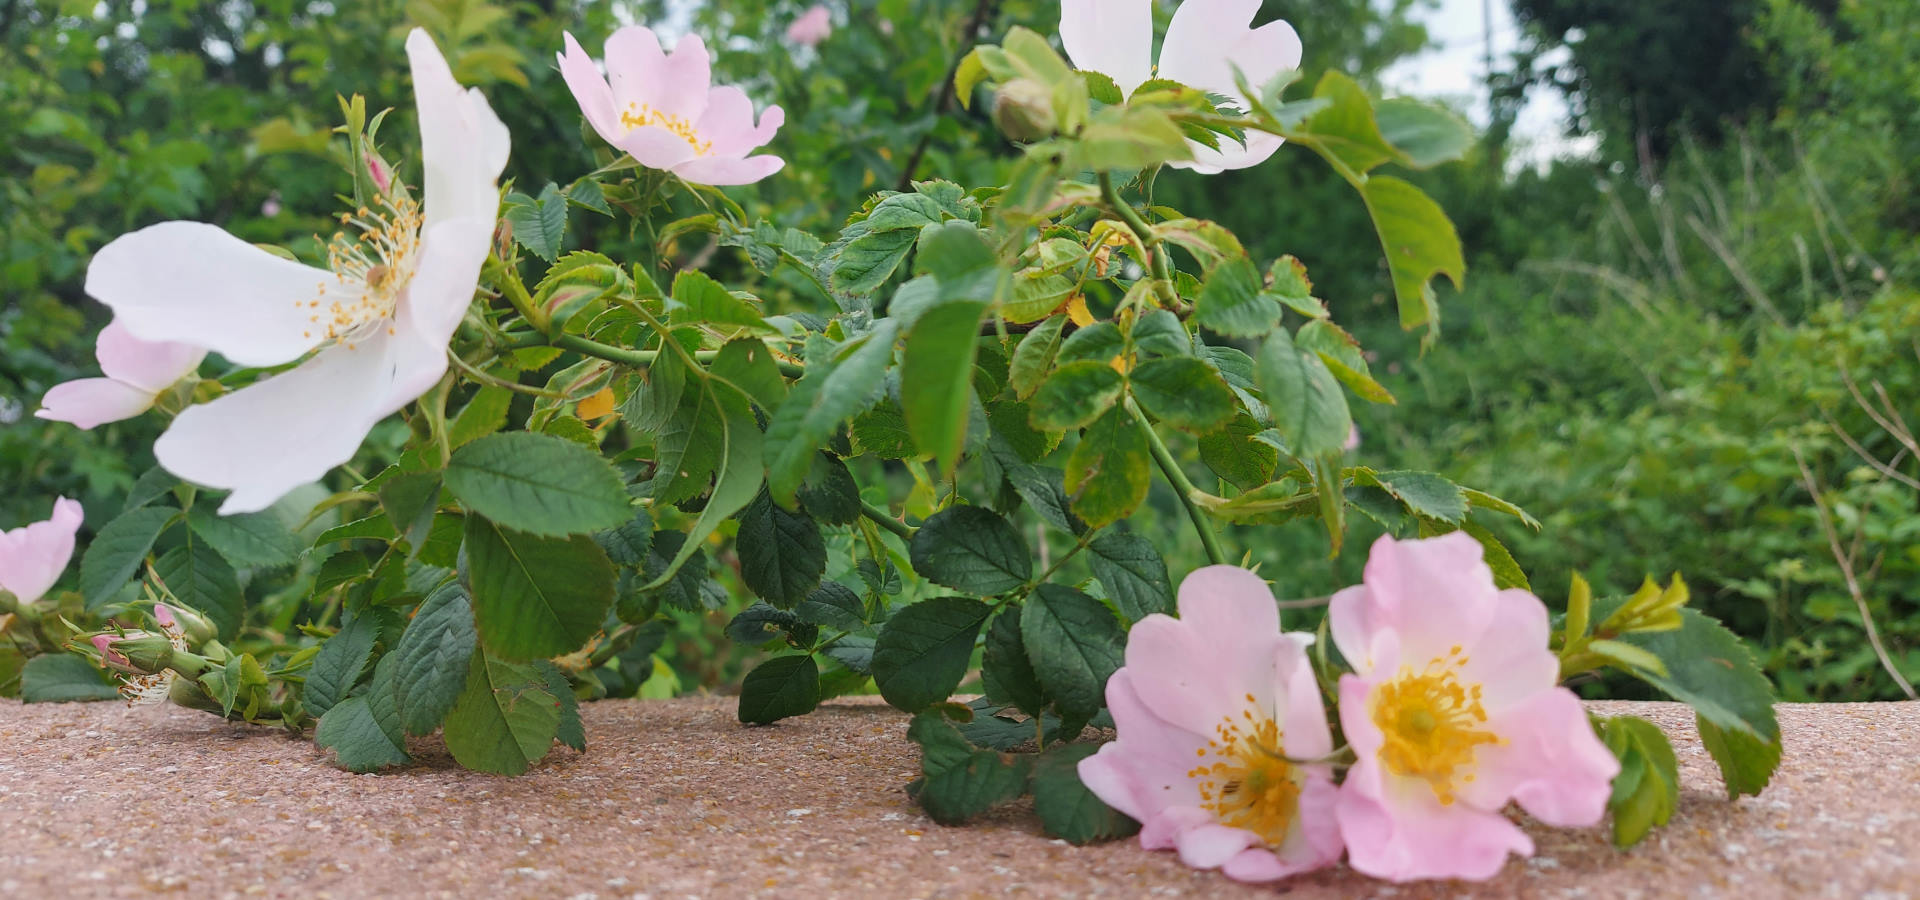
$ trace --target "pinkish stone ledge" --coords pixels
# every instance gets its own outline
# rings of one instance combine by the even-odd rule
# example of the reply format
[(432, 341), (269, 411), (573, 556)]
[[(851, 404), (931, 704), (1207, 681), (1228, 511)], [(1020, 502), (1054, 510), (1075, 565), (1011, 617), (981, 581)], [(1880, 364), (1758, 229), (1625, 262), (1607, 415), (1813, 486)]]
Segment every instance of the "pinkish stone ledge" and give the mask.
[[(1181, 867), (1171, 854), (1144, 854), (1130, 841), (1080, 849), (1043, 837), (1027, 810), (1011, 807), (970, 828), (941, 828), (923, 817), (901, 789), (917, 773), (917, 751), (903, 738), (907, 717), (869, 702), (834, 703), (814, 715), (763, 729), (738, 725), (730, 697), (593, 703), (583, 708), (591, 752), (558, 751), (525, 778), (499, 778), (460, 771), (434, 741), (418, 745), (419, 767), (379, 776), (355, 776), (333, 768), (310, 742), (169, 707), (132, 710), (116, 704), (26, 706), (0, 700), (0, 897), (266, 896), (307, 898), (377, 896), (629, 898), (744, 897), (1271, 896), (1280, 889), (1244, 887)], [(1920, 753), (1920, 703), (1780, 707), (1787, 761), (1764, 795), (1729, 803), (1686, 709), (1675, 704), (1601, 703), (1597, 712), (1646, 715), (1675, 737), (1684, 791), (1672, 824), (1631, 852), (1614, 852), (1602, 831), (1555, 831), (1528, 822), (1539, 852), (1486, 885), (1441, 883), (1395, 887), (1336, 870), (1281, 885), (1293, 897), (1882, 897), (1920, 897)]]

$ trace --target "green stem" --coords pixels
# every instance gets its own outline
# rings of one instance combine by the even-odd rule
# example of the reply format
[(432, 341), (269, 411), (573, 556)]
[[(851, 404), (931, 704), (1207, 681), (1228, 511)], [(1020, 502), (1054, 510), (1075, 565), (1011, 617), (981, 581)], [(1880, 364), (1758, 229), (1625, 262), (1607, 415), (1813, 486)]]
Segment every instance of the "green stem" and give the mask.
[(864, 516), (878, 525), (892, 532), (904, 541), (911, 541), (917, 529), (907, 525), (902, 521), (893, 517), (889, 512), (863, 500), (861, 506), (861, 511)]
[(489, 260), (486, 266), (487, 273), (519, 315), (534, 329), (544, 331), (547, 324), (546, 318), (539, 313), (518, 274), (505, 264), (497, 260)]
[(1150, 450), (1163, 474), (1174, 488), (1186, 510), (1212, 564), (1219, 565), (1229, 564), (1229, 560), (1222, 548), (1210, 520), (1191, 498), (1196, 489), (1138, 406), (1128, 399), (1125, 406), (1147, 436)]
[[(543, 346), (552, 346), (635, 368), (647, 369), (658, 360), (661, 350), (631, 350), (594, 341), (577, 335), (565, 334), (550, 338), (537, 334), (508, 335), (506, 349), (521, 349)], [(777, 366), (783, 375), (794, 378), (801, 377), (806, 372), (803, 365), (778, 359)], [(701, 363), (710, 363), (721, 354), (716, 350), (701, 350), (692, 354), (693, 359)]]
[(1103, 198), (1140, 242), (1149, 255), (1154, 292), (1164, 307), (1178, 311), (1186, 306), (1173, 291), (1173, 276), (1170, 256), (1159, 247), (1159, 237), (1128, 201), (1121, 197), (1108, 172), (1102, 172), (1097, 175)]
[(1044, 583), (1062, 567), (1068, 561), (1086, 548), (1097, 533), (1095, 529), (1090, 529), (1079, 538), (1075, 546), (1056, 561), (1033, 583), (1036, 585)]

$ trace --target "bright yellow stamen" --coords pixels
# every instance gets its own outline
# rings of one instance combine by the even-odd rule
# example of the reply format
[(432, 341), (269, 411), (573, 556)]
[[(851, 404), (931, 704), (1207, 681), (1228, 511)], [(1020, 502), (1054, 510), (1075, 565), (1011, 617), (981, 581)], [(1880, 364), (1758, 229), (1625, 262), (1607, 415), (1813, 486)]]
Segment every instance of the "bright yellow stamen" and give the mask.
[[(1259, 834), (1267, 845), (1277, 847), (1284, 841), (1297, 814), (1300, 789), (1299, 773), (1285, 757), (1281, 731), (1270, 717), (1247, 712), (1238, 720), (1230, 716), (1214, 729), (1216, 737), (1196, 753), (1203, 759), (1211, 755), (1216, 761), (1200, 764), (1186, 774), (1200, 781), (1201, 807), (1214, 814), (1220, 823)], [(1255, 700), (1250, 694), (1246, 699), (1251, 705)]]
[(661, 112), (645, 104), (629, 103), (627, 109), (620, 114), (621, 124), (629, 130), (649, 125), (663, 128), (682, 138), (692, 147), (696, 155), (704, 157), (711, 153), (711, 141), (702, 141), (692, 122), (682, 117)]
[[(1457, 771), (1471, 766), (1478, 746), (1501, 743), (1501, 738), (1483, 728), (1487, 720), (1480, 685), (1463, 686), (1458, 679), (1459, 669), (1469, 661), (1457, 645), (1447, 656), (1433, 659), (1421, 673), (1404, 666), (1396, 678), (1378, 689), (1372, 698), (1371, 719), (1385, 737), (1378, 757), (1392, 774), (1426, 780), (1444, 806), (1455, 802), (1454, 778)], [(1471, 781), (1474, 777), (1468, 773), (1460, 780)]]
[(421, 243), (422, 212), (415, 200), (381, 198), (379, 210), (364, 207), (339, 217), (342, 225), (352, 226), (352, 231), (335, 232), (327, 247), (328, 264), (339, 288), (330, 300), (327, 282), (316, 285), (315, 299), (298, 300), (294, 305), (315, 310), (309, 322), (329, 340), (361, 337), (390, 321), (415, 271)]

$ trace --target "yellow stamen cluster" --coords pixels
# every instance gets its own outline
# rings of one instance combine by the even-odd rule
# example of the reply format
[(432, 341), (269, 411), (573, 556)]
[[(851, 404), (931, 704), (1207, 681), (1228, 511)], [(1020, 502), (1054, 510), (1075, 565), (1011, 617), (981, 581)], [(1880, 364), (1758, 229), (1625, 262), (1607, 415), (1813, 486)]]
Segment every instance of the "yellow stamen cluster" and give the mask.
[(1215, 737), (1195, 753), (1204, 760), (1211, 757), (1213, 762), (1202, 762), (1186, 774), (1198, 782), (1203, 808), (1214, 814), (1220, 823), (1259, 834), (1268, 846), (1277, 847), (1284, 841), (1297, 814), (1300, 789), (1294, 766), (1285, 757), (1281, 731), (1270, 716), (1258, 715), (1251, 709), (1257, 702), (1251, 693), (1245, 697), (1250, 707), (1237, 720), (1230, 716), (1215, 727)]
[(418, 203), (408, 198), (381, 198), (378, 209), (363, 207), (339, 217), (341, 224), (352, 229), (334, 233), (327, 247), (328, 267), (335, 275), (331, 300), (328, 282), (318, 283), (315, 297), (295, 303), (309, 309), (309, 330), (303, 335), (312, 338), (317, 330), (328, 340), (352, 340), (365, 334), (372, 325), (389, 322), (416, 269), (421, 242), (422, 212)]
[(629, 103), (627, 109), (620, 114), (621, 123), (629, 131), (636, 128), (651, 125), (663, 128), (682, 138), (692, 147), (696, 155), (703, 157), (712, 153), (712, 142), (702, 140), (693, 123), (682, 117), (661, 112), (645, 104)]
[[(1379, 688), (1372, 698), (1371, 719), (1385, 737), (1378, 757), (1391, 773), (1427, 781), (1443, 806), (1455, 801), (1454, 778), (1457, 770), (1472, 765), (1478, 746), (1501, 743), (1500, 737), (1484, 729), (1487, 716), (1482, 702), (1482, 685), (1462, 686), (1458, 672), (1470, 659), (1457, 644), (1444, 656), (1433, 659), (1419, 674), (1404, 666), (1395, 679)], [(1469, 772), (1460, 778), (1463, 783), (1475, 780)]]

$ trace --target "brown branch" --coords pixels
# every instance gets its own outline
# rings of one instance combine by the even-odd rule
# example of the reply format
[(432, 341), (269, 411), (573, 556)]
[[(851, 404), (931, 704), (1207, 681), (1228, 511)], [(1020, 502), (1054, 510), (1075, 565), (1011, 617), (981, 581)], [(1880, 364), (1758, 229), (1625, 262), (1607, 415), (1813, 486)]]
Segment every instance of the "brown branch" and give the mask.
[(1851, 557), (1843, 548), (1818, 485), (1798, 448), (1794, 447), (1792, 451), (1804, 483), (1815, 505), (1818, 518), (1832, 553), (1841, 570), (1847, 587), (1861, 617), (1864, 630), (1870, 645), (1882, 667), (1893, 679), (1909, 700), (1920, 700), (1912, 685), (1894, 665), (1883, 644), (1869, 608), (1856, 577)]
[(934, 119), (913, 150), (902, 172), (897, 190), (904, 193), (912, 188), (914, 173), (929, 148), (939, 117), (947, 111), (955, 99), (955, 78), (962, 63), (971, 50), (980, 30), (987, 22), (994, 10), (996, 0), (979, 0), (962, 37), (959, 46), (941, 82), (940, 90), (930, 111)]

